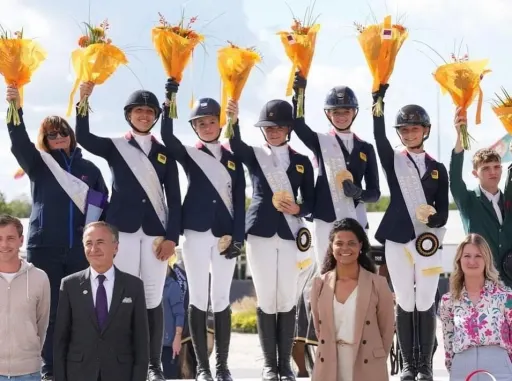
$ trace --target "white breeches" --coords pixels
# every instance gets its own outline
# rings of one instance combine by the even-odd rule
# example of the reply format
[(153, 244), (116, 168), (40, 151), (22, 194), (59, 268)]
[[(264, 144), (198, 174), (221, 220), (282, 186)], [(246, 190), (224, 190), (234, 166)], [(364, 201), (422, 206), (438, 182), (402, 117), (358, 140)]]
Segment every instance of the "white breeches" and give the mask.
[(236, 263), (236, 259), (227, 259), (219, 253), (218, 246), (219, 238), (215, 237), (210, 230), (206, 232), (200, 232), (189, 230), (184, 230), (185, 241), (183, 244), (183, 258), (187, 275), (190, 298), (190, 304), (203, 311), (208, 311), (209, 281), (209, 275), (211, 272), (211, 300), (213, 312), (220, 312), (226, 309), (230, 304), (230, 291)]
[(321, 270), (324, 261), (329, 245), (329, 235), (331, 231), (333, 226), (333, 222), (329, 223), (318, 219), (314, 219), (314, 227), (313, 242), (315, 254), (317, 265), (319, 270)]
[(247, 240), (247, 258), (250, 267), (257, 298), (259, 308), (266, 314), (272, 314), (290, 311), (296, 304), (297, 283), (299, 270), (297, 264), (297, 259), (298, 249), (295, 241), (281, 239), (277, 234), (270, 238), (266, 238), (248, 235)]
[(167, 270), (167, 261), (162, 261), (157, 258), (153, 248), (153, 242), (158, 237), (147, 236), (143, 231), (141, 227), (136, 233), (129, 233), (119, 232), (119, 247), (118, 252), (114, 259), (114, 265), (122, 271), (141, 278), (143, 280), (146, 300), (146, 308), (151, 309), (155, 308), (161, 303)]
[[(413, 312), (415, 307), (419, 311), (425, 311), (429, 309), (435, 301), (439, 278), (439, 273), (430, 272), (424, 270), (437, 268), (440, 262), (441, 251), (436, 252), (433, 256), (427, 258), (420, 255), (414, 250), (411, 244), (402, 244), (393, 242), (389, 240), (385, 242), (385, 256), (387, 266), (393, 286), (397, 304), (406, 312)], [(404, 251), (405, 247), (407, 247), (412, 258)]]

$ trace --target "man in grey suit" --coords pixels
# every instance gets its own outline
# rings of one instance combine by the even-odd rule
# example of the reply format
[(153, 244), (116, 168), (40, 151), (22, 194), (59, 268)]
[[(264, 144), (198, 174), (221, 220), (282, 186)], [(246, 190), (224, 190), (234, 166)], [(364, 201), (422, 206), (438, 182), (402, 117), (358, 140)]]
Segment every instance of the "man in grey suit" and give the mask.
[(54, 336), (54, 381), (146, 381), (149, 361), (149, 334), (143, 283), (139, 278), (120, 271), (112, 264), (118, 249), (118, 233), (115, 228), (104, 222), (94, 222), (84, 228), (83, 242), (87, 259), (91, 267), (62, 279)]

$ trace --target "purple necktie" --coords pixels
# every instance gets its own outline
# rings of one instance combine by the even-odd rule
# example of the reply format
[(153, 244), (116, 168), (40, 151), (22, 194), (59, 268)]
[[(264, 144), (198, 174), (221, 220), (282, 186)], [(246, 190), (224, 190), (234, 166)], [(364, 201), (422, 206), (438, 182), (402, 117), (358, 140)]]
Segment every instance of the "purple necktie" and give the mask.
[(108, 316), (108, 305), (106, 292), (105, 288), (103, 284), (106, 278), (105, 276), (100, 274), (97, 277), (99, 284), (96, 294), (96, 302), (95, 309), (98, 323), (101, 330), (103, 330), (105, 324)]

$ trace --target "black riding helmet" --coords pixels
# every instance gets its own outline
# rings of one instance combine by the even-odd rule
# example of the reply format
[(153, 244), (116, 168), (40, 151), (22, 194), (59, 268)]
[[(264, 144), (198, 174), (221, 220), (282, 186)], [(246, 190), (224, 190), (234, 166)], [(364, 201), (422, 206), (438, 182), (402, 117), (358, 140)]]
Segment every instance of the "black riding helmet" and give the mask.
[(260, 111), (259, 121), (254, 125), (259, 128), (268, 144), (268, 142), (262, 129), (266, 127), (282, 127), (287, 126), (289, 130), (286, 141), (281, 144), (280, 146), (287, 144), (290, 140), (294, 122), (293, 117), (293, 108), (291, 104), (286, 101), (277, 99), (267, 102)]
[[(159, 104), (158, 98), (151, 92), (144, 90), (139, 90), (132, 93), (127, 100), (124, 109), (125, 118), (131, 127), (133, 129), (141, 133), (149, 133), (154, 126), (157, 122), (161, 114), (162, 110)], [(138, 129), (132, 124), (129, 118), (129, 114), (131, 110), (138, 106), (147, 106), (153, 108), (155, 112), (155, 120), (153, 124), (148, 131), (145, 132)]]
[[(221, 111), (221, 107), (219, 103), (215, 100), (211, 98), (200, 98), (195, 102), (193, 106), (190, 114), (189, 121), (199, 139), (203, 141), (197, 133), (193, 125), (193, 121), (202, 117), (213, 116), (220, 118)], [(218, 140), (221, 134), (221, 130), (219, 130), (219, 135), (213, 140), (208, 142), (204, 141), (205, 143), (209, 143)]]
[(335, 129), (339, 130), (332, 122), (328, 116), (327, 113), (328, 110), (332, 110), (344, 108), (347, 109), (355, 109), (355, 114), (353, 119), (349, 126), (343, 130), (348, 130), (351, 126), (357, 116), (359, 108), (358, 100), (354, 92), (350, 87), (346, 86), (337, 86), (329, 90), (325, 99), (324, 106), (324, 111), (329, 121)]
[(393, 127), (396, 129), (397, 133), (401, 139), (400, 135), (398, 133), (398, 128), (407, 126), (420, 125), (424, 127), (429, 129), (427, 134), (423, 138), (422, 144), (417, 147), (411, 147), (414, 148), (420, 148), (427, 139), (429, 138), (431, 125), (429, 116), (425, 109), (418, 105), (410, 104), (400, 108), (396, 116), (395, 123)]

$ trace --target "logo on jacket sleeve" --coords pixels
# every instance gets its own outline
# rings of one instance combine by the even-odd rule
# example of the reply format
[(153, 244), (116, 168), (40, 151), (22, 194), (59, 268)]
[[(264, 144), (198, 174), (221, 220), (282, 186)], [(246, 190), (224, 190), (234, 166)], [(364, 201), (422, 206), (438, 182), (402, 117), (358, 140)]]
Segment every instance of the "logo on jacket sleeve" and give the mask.
[(230, 170), (236, 170), (236, 166), (234, 162), (229, 160), (228, 159), (227, 166)]
[(360, 152), (360, 159), (366, 162), (367, 162), (367, 156), (364, 152)]
[(159, 153), (157, 157), (158, 162), (163, 163), (161, 164), (166, 164), (167, 157), (166, 156), (166, 155)]
[(436, 181), (439, 177), (439, 173), (438, 170), (434, 170), (431, 172), (431, 176), (433, 180), (434, 178)]
[(296, 171), (299, 173), (303, 174), (304, 172), (304, 166), (302, 165), (296, 165)]

